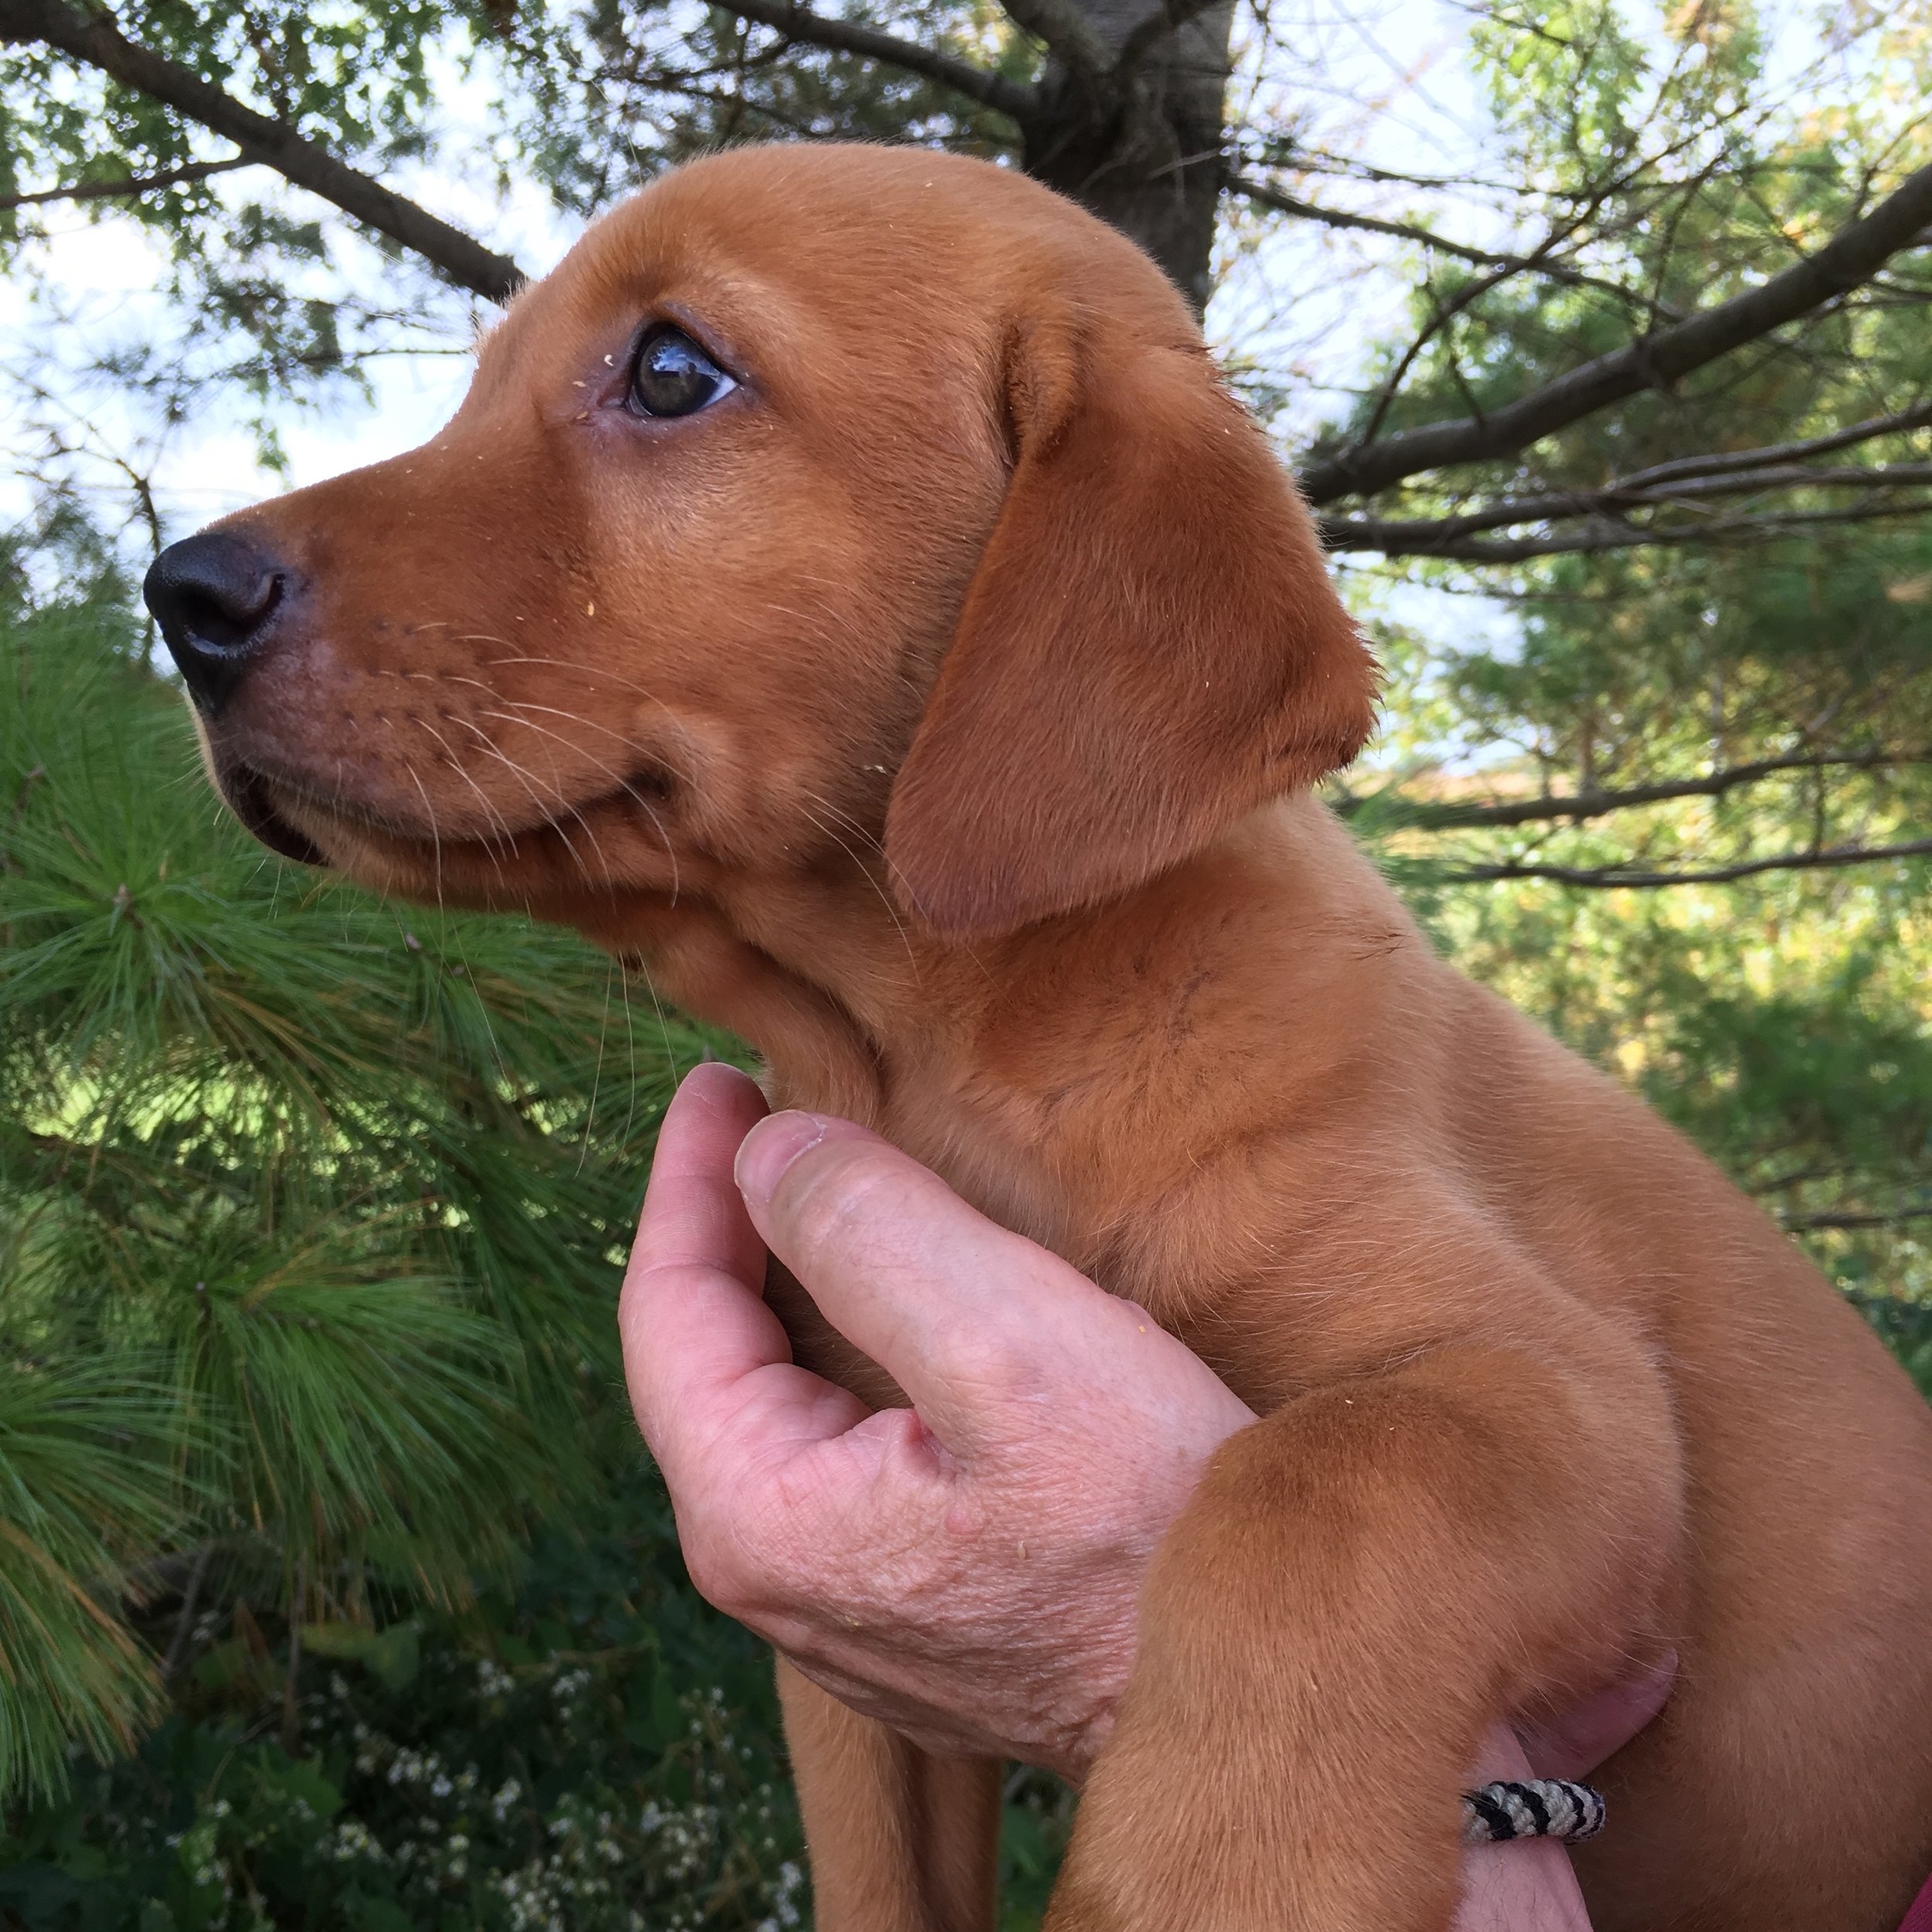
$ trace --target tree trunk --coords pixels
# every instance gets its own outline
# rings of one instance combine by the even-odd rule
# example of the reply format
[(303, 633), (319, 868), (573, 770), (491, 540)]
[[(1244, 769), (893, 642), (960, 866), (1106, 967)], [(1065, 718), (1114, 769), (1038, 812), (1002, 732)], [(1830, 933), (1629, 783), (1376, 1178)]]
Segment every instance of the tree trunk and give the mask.
[[(1115, 98), (1055, 63), (1046, 76), (1046, 108), (1024, 128), (1024, 162), (1027, 173), (1077, 199), (1145, 248), (1174, 281), (1199, 314), (1209, 298), (1211, 251), (1223, 176), (1224, 103), (1230, 70), (1233, 1), (1227, 0), (1192, 18), (1147, 52), (1134, 77), (1136, 104)], [(1117, 52), (1149, 12), (1148, 0), (1078, 0), (1081, 12)]]

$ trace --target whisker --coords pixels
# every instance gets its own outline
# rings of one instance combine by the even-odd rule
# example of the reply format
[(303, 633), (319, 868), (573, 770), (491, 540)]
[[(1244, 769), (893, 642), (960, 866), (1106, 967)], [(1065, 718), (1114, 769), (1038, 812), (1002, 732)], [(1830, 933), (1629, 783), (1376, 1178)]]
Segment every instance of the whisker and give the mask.
[[(641, 756), (662, 763), (659, 752), (594, 719), (553, 706), (501, 697), (500, 694), (493, 694), (512, 710), (540, 712), (603, 733)], [(675, 777), (689, 784), (689, 775), (668, 766)]]
[[(587, 679), (600, 679), (620, 689), (628, 690), (668, 712), (672, 707), (647, 687), (603, 670), (594, 670), (584, 665), (553, 658), (519, 655), (486, 661), (484, 668), (515, 665), (559, 669)], [(480, 636), (471, 641), (509, 643), (510, 640)]]
[(847, 812), (816, 791), (808, 790), (806, 795), (832, 815), (865, 844), (876, 852), (890, 876), (903, 881), (904, 875), (892, 860), (879, 835), (868, 830)]
[(665, 850), (672, 872), (671, 899), (675, 906), (679, 893), (679, 871), (676, 854), (662, 821), (651, 804), (614, 770), (592, 757), (570, 740), (535, 722), (512, 716), (505, 713), (485, 712), (479, 715), (516, 724), (542, 734), (586, 757), (597, 768), (616, 781), (617, 789), (632, 799), (650, 819)]
[[(524, 768), (503, 753), (480, 727), (467, 719), (457, 720), (477, 735), (485, 751), (503, 764), (522, 786), (543, 815), (543, 821), (556, 832), (587, 883), (592, 881), (591, 873), (567, 834), (553, 815), (554, 804), (539, 794)], [(560, 792), (556, 803), (572, 809)]]
[[(892, 900), (870, 869), (838, 834), (837, 831), (806, 806), (805, 815), (815, 825), (837, 844), (879, 898), (893, 922), (904, 946), (916, 985), (919, 978), (919, 964), (908, 930)], [(815, 792), (807, 795), (818, 798)]]
[[(501, 828), (507, 842), (513, 843), (514, 835), (506, 821), (457, 757), (450, 744), (434, 727), (423, 721), (422, 727), (441, 747), (453, 770), (468, 784), (483, 807), (487, 820), (492, 821)], [(489, 856), (501, 886), (508, 892), (507, 881), (492, 838), (486, 834), (478, 840)]]
[(434, 861), (434, 873), (438, 909), (443, 909), (443, 861), (439, 827), (428, 794), (413, 764), (405, 759), (404, 765), (423, 800), (431, 825)]
[(581, 1138), (577, 1172), (580, 1175), (587, 1162), (597, 1100), (600, 1087), (605, 1040), (610, 1006), (611, 972), (617, 968), (614, 960), (607, 962), (605, 995), (600, 1015), (600, 1026), (592, 1086), (587, 1107), (583, 1131)]

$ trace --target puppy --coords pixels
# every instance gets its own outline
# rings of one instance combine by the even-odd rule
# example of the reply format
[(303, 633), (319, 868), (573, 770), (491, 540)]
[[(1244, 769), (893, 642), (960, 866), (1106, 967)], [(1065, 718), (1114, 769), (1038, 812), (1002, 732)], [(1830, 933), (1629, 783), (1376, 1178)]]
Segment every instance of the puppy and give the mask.
[[(1084, 1798), (1049, 1925), (1073, 1932), (1440, 1932), (1457, 1898), (1458, 1785), (1492, 1720), (1551, 1713), (1671, 1645), (1682, 1666), (1664, 1715), (1600, 1772), (1611, 1824), (1577, 1861), (1597, 1932), (1890, 1932), (1932, 1862), (1932, 1414), (1853, 1312), (1708, 1162), (1611, 1083), (1434, 958), (1400, 904), (1309, 793), (1370, 731), (1374, 676), (1288, 477), (1216, 377), (1179, 296), (1123, 238), (1013, 172), (926, 152), (822, 146), (733, 151), (678, 171), (598, 224), (489, 335), (461, 410), (419, 451), (230, 518), (158, 560), (148, 592), (196, 703), (216, 784), (266, 844), (391, 893), (517, 907), (573, 926), (766, 1055), (777, 1099), (868, 1122), (989, 1213), (1153, 1311), (1264, 1418), (1225, 1445), (1152, 1566), (1131, 1686)], [(824, 1932), (960, 1932), (992, 1922), (998, 1767), (935, 1760), (781, 1673)], [(777, 1279), (800, 1358), (881, 1401), (893, 1393)]]

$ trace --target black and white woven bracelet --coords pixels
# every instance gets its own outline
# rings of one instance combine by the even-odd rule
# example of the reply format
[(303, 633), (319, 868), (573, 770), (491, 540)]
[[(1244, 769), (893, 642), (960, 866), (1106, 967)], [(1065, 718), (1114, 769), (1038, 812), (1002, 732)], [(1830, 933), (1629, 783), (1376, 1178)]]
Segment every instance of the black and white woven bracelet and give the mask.
[(1585, 1784), (1568, 1781), (1496, 1781), (1462, 1795), (1464, 1842), (1475, 1844), (1540, 1836), (1577, 1842), (1594, 1836), (1604, 1826), (1606, 1808), (1602, 1794)]

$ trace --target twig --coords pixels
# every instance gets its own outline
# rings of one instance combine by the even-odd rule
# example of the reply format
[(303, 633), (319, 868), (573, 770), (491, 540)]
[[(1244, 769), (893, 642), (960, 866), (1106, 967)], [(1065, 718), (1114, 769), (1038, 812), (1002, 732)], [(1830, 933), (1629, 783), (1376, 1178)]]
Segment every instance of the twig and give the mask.
[(192, 1628), (199, 1593), (214, 1552), (214, 1544), (210, 1541), (199, 1545), (183, 1588), (182, 1600), (168, 1648), (163, 1659), (161, 1674), (164, 1682), (172, 1680), (179, 1666)]
[(1932, 1218), (1932, 1206), (1888, 1211), (1824, 1211), (1808, 1213), (1780, 1214), (1781, 1225), (1790, 1231), (1862, 1228), (1892, 1225), (1917, 1219)]
[(247, 107), (185, 66), (128, 40), (107, 14), (85, 13), (62, 0), (0, 0), (0, 43), (43, 42), (236, 143), (245, 161), (270, 165), (291, 182), (321, 196), (360, 223), (425, 260), (453, 283), (495, 302), (507, 301), (526, 278), (516, 264), (338, 158), (287, 126)]
[(1675, 871), (1641, 871), (1624, 864), (1583, 869), (1535, 862), (1510, 862), (1467, 866), (1451, 870), (1446, 876), (1458, 883), (1536, 879), (1592, 889), (1657, 888), (1690, 884), (1724, 883), (1774, 872), (1835, 868), (1932, 855), (1932, 838), (1877, 847), (1850, 846), (1801, 851), (1718, 867)]
[(858, 23), (828, 17), (782, 0), (721, 0), (726, 10), (745, 19), (775, 29), (792, 40), (896, 67), (937, 83), (1018, 121), (1025, 119), (1039, 107), (1038, 90), (940, 50), (924, 47)]
[(1645, 388), (1668, 388), (1691, 372), (1822, 306), (1862, 283), (1894, 254), (1920, 244), (1932, 219), (1932, 165), (1919, 169), (1869, 213), (1851, 223), (1811, 257), (1747, 291), (1584, 364), (1484, 416), (1437, 423), (1401, 432), (1369, 446), (1314, 461), (1301, 472), (1304, 492), (1317, 505), (1347, 495), (1369, 495), (1422, 471), (1509, 455)]
[(288, 1659), (284, 1682), (281, 1724), (282, 1743), (291, 1755), (298, 1748), (300, 1740), (298, 1677), (301, 1657), (301, 1617), (306, 1597), (307, 1565), (305, 1555), (297, 1559), (287, 1617)]
[(1718, 453), (1679, 458), (1634, 473), (1621, 480), (1624, 488), (1648, 488), (1662, 483), (1801, 461), (1807, 457), (1830, 453), (1883, 437), (1932, 426), (1932, 401), (1886, 416), (1868, 419), (1817, 437), (1736, 452)]
[(1386, 811), (1395, 825), (1433, 831), (1477, 828), (1505, 828), (1539, 822), (1587, 821), (1628, 809), (1688, 798), (1721, 797), (1732, 790), (1781, 773), (1839, 769), (1871, 770), (1932, 762), (1932, 746), (1919, 751), (1873, 751), (1768, 758), (1735, 767), (1699, 778), (1668, 781), (1624, 789), (1490, 802), (1461, 804), (1406, 801), (1384, 795), (1355, 796), (1337, 804), (1338, 815), (1350, 818), (1372, 808)]
[(257, 165), (243, 156), (217, 162), (192, 163), (149, 175), (81, 183), (60, 188), (0, 196), (0, 211), (61, 202), (131, 198), (172, 186), (199, 182), (218, 175)]
[(1332, 550), (1488, 563), (1508, 563), (1554, 555), (1597, 554), (1645, 546), (1665, 547), (1760, 539), (1798, 531), (1897, 518), (1922, 519), (1931, 507), (1923, 498), (1893, 502), (1866, 503), (1842, 509), (1770, 513), (1659, 526), (1607, 519), (1582, 529), (1517, 539), (1443, 539), (1426, 525), (1406, 526), (1369, 519), (1321, 519), (1322, 537)]
[(1593, 488), (1505, 499), (1447, 518), (1410, 522), (1332, 518), (1320, 519), (1320, 526), (1332, 548), (1364, 547), (1418, 554), (1423, 546), (1500, 528), (1577, 519), (1637, 509), (1664, 508), (1726, 496), (1798, 488), (1915, 488), (1932, 486), (1932, 462), (1825, 468), (1798, 464), (1740, 468), (1730, 474), (1689, 477), (1672, 485), (1645, 484), (1635, 476)]
[(1678, 313), (1614, 282), (1581, 271), (1559, 260), (1539, 260), (1532, 256), (1489, 250), (1448, 238), (1420, 226), (1326, 207), (1286, 193), (1248, 175), (1233, 175), (1225, 184), (1230, 191), (1273, 211), (1338, 230), (1372, 233), (1410, 242), (1478, 267), (1499, 270), (1505, 275), (1530, 271), (1563, 285), (1594, 289), (1621, 301), (1675, 318)]

